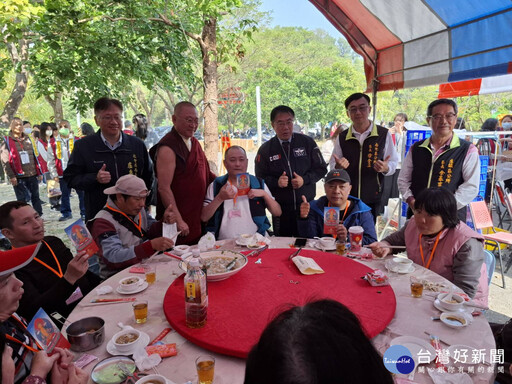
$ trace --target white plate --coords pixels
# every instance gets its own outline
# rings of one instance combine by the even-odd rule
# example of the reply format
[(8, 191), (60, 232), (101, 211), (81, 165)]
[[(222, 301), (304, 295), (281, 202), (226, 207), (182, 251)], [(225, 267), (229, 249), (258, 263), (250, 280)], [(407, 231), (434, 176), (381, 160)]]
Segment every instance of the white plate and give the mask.
[(170, 252), (174, 254), (174, 255), (181, 256), (186, 253), (190, 251), (190, 246), (181, 246), (183, 245), (174, 247), (172, 251)]
[(336, 250), (336, 244), (335, 244), (331, 247), (323, 247), (318, 241), (315, 245), (316, 248), (323, 251), (331, 251)]
[(121, 289), (121, 285), (116, 288), (116, 290), (119, 294), (128, 295), (129, 295), (141, 292), (145, 290), (149, 285), (148, 283), (144, 281), (136, 290), (129, 292), (127, 292)]
[(245, 244), (241, 242), (237, 239), (235, 241), (236, 244), (243, 247), (247, 247), (248, 245), (249, 244)]
[(259, 249), (268, 244), (266, 244), (260, 245), (262, 244), (250, 244), (246, 246), (246, 247), (250, 249), (255, 250)]
[(415, 362), (419, 362), (418, 353), (423, 352), (420, 354), (422, 359), (427, 357), (426, 351), (427, 349), (430, 353), (429, 357), (430, 359), (429, 363), (433, 361), (436, 356), (436, 352), (433, 346), (429, 342), (419, 338), (412, 336), (401, 336), (396, 338), (391, 341), (390, 345), (400, 345), (408, 348), (412, 355)]
[[(471, 324), (473, 320), (472, 315), (467, 313), (468, 312), (443, 312), (440, 317), (441, 322), (442, 322), (449, 327), (456, 329), (460, 329), (466, 327)], [(464, 318), (466, 322), (464, 324), (449, 319), (450, 316), (460, 318), (460, 317)]]
[(390, 260), (388, 260), (385, 264), (385, 266), (388, 270), (389, 271), (394, 273), (405, 274), (411, 273), (415, 271), (415, 268), (412, 264), (409, 269), (410, 270), (405, 271), (401, 271), (397, 270), (391, 265), (392, 261)]
[(455, 312), (472, 313), (473, 311), (471, 308), (463, 306), (463, 307), (458, 310), (455, 311), (446, 309), (443, 307), (442, 307), (440, 302), (439, 299), (435, 299), (433, 303), (434, 303), (434, 307), (442, 312)]
[[(200, 255), (202, 259), (206, 262), (209, 258), (221, 256), (226, 257), (232, 257), (236, 256), (242, 260), (242, 266), (236, 269), (227, 272), (212, 274), (207, 274), (207, 282), (215, 281), (219, 281), (224, 280), (239, 272), (241, 270), (247, 265), (248, 261), (247, 257), (241, 253), (229, 250), (213, 250), (215, 251), (202, 252)], [(186, 272), (187, 268), (187, 264), (186, 264), (188, 257), (183, 261), (179, 263), (179, 267)]]
[(150, 340), (150, 339), (149, 335), (144, 332), (140, 331), (140, 335), (139, 340), (135, 343), (131, 349), (131, 350), (124, 352), (119, 351), (115, 346), (113, 339), (110, 339), (108, 343), (106, 348), (108, 353), (112, 355), (121, 355), (128, 356), (133, 354), (136, 349), (136, 348), (140, 346), (145, 347), (149, 344)]

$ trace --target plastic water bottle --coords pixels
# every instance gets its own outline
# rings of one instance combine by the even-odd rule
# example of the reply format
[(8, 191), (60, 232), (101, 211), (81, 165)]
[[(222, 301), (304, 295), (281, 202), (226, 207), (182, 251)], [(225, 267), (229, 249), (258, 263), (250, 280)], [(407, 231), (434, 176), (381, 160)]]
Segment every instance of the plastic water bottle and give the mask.
[(186, 325), (191, 328), (201, 328), (206, 324), (207, 318), (208, 299), (206, 274), (202, 270), (199, 257), (192, 257), (187, 266), (187, 273), (184, 279), (185, 293)]
[[(192, 250), (192, 258), (196, 258), (199, 260), (200, 266), (200, 267), (206, 276), (207, 276), (207, 266), (204, 260), (200, 255), (200, 251), (199, 248), (196, 248)], [(208, 286), (206, 289), (207, 295), (208, 293)]]

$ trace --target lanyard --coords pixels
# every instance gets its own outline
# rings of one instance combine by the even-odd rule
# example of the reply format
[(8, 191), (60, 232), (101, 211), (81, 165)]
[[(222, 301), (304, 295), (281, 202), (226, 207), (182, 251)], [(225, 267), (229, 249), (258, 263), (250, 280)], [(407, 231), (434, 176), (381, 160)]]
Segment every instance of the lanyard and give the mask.
[[(6, 334), (5, 335), (6, 339), (23, 346), (29, 350), (35, 353), (39, 352), (39, 350), (31, 346), (26, 344), (10, 335)], [(28, 332), (26, 327), (25, 324), (16, 317), (15, 316), (11, 316), (11, 318), (17, 321), (21, 326), (24, 330)], [(34, 340), (38, 348), (42, 349), (37, 342), (37, 341)]]
[(64, 277), (63, 276), (62, 269), (57, 257), (52, 249), (49, 245), (48, 243), (43, 240), (42, 242), (47, 246), (51, 253), (54, 259), (58, 269), (58, 271), (51, 267), (47, 264), (41, 260), (36, 257), (33, 259), (38, 262), (42, 265), (44, 266), (51, 271), (60, 278)]
[[(340, 222), (342, 225), (344, 218), (345, 220), (345, 217), (347, 213), (348, 209), (350, 205), (350, 201), (347, 200), (346, 209), (345, 207), (344, 213), (341, 219), (340, 218)], [(328, 202), (328, 206), (331, 207), (331, 204), (329, 203)]]
[(420, 252), (422, 260), (423, 266), (429, 269), (429, 268), (434, 256), (442, 231), (436, 236), (436, 240), (428, 261), (426, 267), (425, 264), (424, 255), (421, 241), (422, 237), (422, 234), (419, 235), (419, 242)]
[(142, 232), (142, 222), (141, 215), (140, 211), (138, 215), (139, 217), (139, 222), (138, 224), (129, 217), (123, 212), (112, 207), (108, 205), (108, 203), (107, 202), (106, 207), (109, 209), (122, 215), (126, 218), (131, 222), (132, 222), (135, 227), (137, 228), (141, 235), (142, 236), (144, 236)]

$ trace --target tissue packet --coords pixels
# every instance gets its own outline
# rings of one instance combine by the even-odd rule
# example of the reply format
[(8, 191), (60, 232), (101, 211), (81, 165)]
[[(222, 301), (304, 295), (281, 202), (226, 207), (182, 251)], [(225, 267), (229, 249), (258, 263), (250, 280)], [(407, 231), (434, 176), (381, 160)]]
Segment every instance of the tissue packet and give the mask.
[(295, 256), (292, 260), (302, 274), (306, 275), (317, 274), (325, 273), (319, 265), (311, 258), (309, 258), (301, 256)]
[(389, 285), (389, 280), (387, 275), (382, 271), (378, 269), (377, 269), (372, 272), (370, 272), (365, 275), (365, 279), (373, 286), (382, 286)]
[(148, 346), (145, 348), (148, 355), (154, 354), (158, 354), (159, 355), (163, 358), (177, 355), (177, 351), (175, 342), (170, 344), (156, 345), (152, 345)]

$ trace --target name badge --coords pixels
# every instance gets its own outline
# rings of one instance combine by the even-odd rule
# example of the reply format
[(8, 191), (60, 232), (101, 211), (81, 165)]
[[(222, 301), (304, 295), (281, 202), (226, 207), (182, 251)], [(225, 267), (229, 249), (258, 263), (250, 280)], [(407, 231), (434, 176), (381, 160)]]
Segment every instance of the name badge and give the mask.
[(28, 164), (30, 162), (28, 152), (26, 151), (21, 151), (19, 152), (21, 163), (24, 164)]
[(77, 288), (66, 301), (65, 301), (67, 305), (71, 305), (70, 304), (75, 302), (83, 297), (83, 295), (80, 289), (80, 287), (77, 287)]
[(237, 208), (234, 208), (228, 211), (228, 218), (231, 219), (237, 217), (241, 217), (241, 210)]

